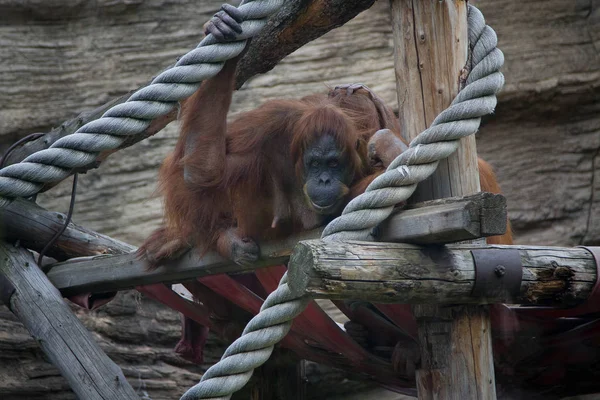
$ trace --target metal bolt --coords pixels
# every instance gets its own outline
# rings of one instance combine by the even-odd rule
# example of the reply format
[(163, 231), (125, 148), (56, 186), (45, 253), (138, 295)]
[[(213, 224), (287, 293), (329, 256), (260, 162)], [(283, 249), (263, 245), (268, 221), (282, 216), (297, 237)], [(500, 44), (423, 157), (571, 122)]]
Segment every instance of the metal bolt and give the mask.
[(502, 277), (505, 275), (506, 271), (506, 270), (505, 266), (501, 265), (499, 265), (495, 267), (494, 272), (497, 277)]

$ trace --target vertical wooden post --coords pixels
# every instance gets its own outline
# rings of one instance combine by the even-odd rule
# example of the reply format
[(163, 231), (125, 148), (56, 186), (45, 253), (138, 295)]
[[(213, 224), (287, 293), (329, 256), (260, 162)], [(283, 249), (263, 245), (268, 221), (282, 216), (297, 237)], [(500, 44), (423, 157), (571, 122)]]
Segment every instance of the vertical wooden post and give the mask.
[[(439, 113), (449, 105), (459, 90), (461, 77), (468, 57), (467, 4), (465, 0), (390, 0), (395, 49), (395, 66), (399, 107), (399, 115), (405, 138), (411, 140), (427, 127)], [(421, 365), (417, 373), (417, 387), (420, 399), (476, 399), (481, 400), (496, 399), (489, 316), (485, 307), (469, 306), (453, 307), (415, 306), (413, 310), (417, 319), (421, 352)], [(441, 163), (433, 177), (421, 184), (413, 197), (414, 201), (471, 194), (480, 191), (475, 142), (474, 136), (461, 141), (460, 149), (447, 160)]]
[(60, 370), (79, 399), (92, 400), (135, 400), (140, 398), (127, 381), (121, 370), (102, 350), (90, 334), (64, 301), (61, 295), (35, 263), (31, 253), (25, 249), (19, 249), (0, 241), (0, 298), (20, 320), (38, 343), (51, 362)]

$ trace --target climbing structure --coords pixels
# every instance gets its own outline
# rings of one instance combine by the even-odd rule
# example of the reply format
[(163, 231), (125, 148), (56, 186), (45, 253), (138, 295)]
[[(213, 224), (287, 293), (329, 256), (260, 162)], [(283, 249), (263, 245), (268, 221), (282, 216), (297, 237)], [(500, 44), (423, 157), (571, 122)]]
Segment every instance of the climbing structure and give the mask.
[[(200, 259), (194, 253), (149, 273), (126, 245), (71, 225), (66, 230), (84, 256), (91, 246), (103, 246), (117, 255), (57, 263), (44, 275), (27, 250), (4, 243), (0, 246), (5, 261), (0, 268), (0, 297), (24, 323), (82, 399), (135, 398), (135, 393), (116, 365), (107, 358), (64, 303), (61, 296), (92, 298), (96, 295), (133, 287), (173, 308), (203, 326), (222, 334), (228, 329), (207, 305), (224, 297), (255, 316), (217, 364), (208, 370), (200, 383), (189, 390), (182, 399), (228, 398), (247, 383), (254, 369), (265, 363), (278, 343), (304, 358), (362, 374), (393, 389), (427, 398), (496, 398), (495, 378), (509, 382), (517, 376), (495, 371), (492, 350), (505, 349), (495, 364), (519, 369), (522, 359), (510, 359), (511, 346), (504, 336), (544, 332), (597, 338), (596, 314), (597, 250), (516, 246), (484, 246), (477, 238), (501, 234), (506, 227), (505, 200), (499, 195), (479, 194), (473, 135), (478, 129), (481, 117), (493, 112), (504, 77), (499, 71), (503, 62), (495, 34), (475, 7), (448, 1), (419, 2), (412, 10), (405, 1), (393, 0), (392, 17), (399, 27), (402, 14), (411, 11), (417, 28), (407, 44), (398, 42), (397, 68), (410, 75), (426, 59), (437, 64), (440, 76), (420, 77), (419, 93), (402, 103), (404, 107), (421, 107), (421, 113), (401, 112), (410, 147), (322, 232), (308, 232), (283, 243), (262, 244), (262, 258), (256, 265), (239, 267), (212, 255)], [(197, 47), (131, 97), (47, 148), (0, 170), (0, 191), (4, 215), (29, 214), (43, 216), (47, 212), (18, 197), (30, 197), (78, 171), (89, 168), (133, 138), (147, 133), (154, 120), (171, 114), (179, 101), (196, 91), (201, 81), (217, 74), (224, 62), (242, 53), (246, 39), (257, 34), (284, 2), (280, 0), (257, 0), (241, 4), (243, 34), (234, 41), (221, 43), (209, 35)], [(390, 329), (398, 343), (391, 360), (374, 355), (347, 335), (311, 299), (331, 298), (349, 318), (375, 330)], [(415, 204), (390, 218), (395, 205), (410, 198), (418, 184), (433, 175), (434, 194), (420, 188), (419, 199), (454, 196), (450, 199)], [(235, 281), (225, 273), (253, 271), (268, 297)], [(181, 282), (194, 278), (187, 288), (202, 300), (202, 305), (183, 298), (162, 282)], [(19, 219), (6, 217), (7, 229), (16, 231), (26, 243), (32, 242), (19, 227)], [(427, 101), (427, 83), (449, 103)], [(560, 339), (548, 342), (548, 352), (566, 351)], [(556, 320), (577, 315), (579, 321), (564, 325)], [(518, 322), (510, 328), (499, 321), (506, 317)], [(416, 115), (425, 115), (420, 124), (406, 120)], [(531, 354), (537, 360), (547, 359), (549, 353)], [(452, 246), (446, 243), (467, 240), (475, 241)], [(452, 159), (440, 169), (440, 160)], [(340, 301), (362, 300), (358, 305)], [(288, 272), (280, 265), (289, 260)], [(436, 78), (448, 84), (435, 86)], [(543, 307), (508, 306), (502, 303)], [(410, 227), (399, 232), (394, 226)], [(549, 365), (550, 377), (557, 376)], [(503, 333), (492, 338), (492, 331)], [(401, 364), (414, 367), (398, 369)]]

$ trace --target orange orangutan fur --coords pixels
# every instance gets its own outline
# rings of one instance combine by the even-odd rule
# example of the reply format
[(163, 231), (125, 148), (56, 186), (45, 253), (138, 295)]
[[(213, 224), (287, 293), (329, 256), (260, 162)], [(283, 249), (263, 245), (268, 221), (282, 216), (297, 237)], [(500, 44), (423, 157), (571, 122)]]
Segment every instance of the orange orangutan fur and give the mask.
[[(158, 259), (172, 256), (183, 246), (195, 246), (203, 250), (217, 250), (226, 256), (228, 243), (220, 244), (219, 239), (227, 229), (234, 228), (240, 237), (249, 237), (256, 241), (272, 238), (279, 238), (322, 222), (302, 206), (303, 167), (302, 156), (308, 145), (320, 135), (331, 134), (348, 161), (347, 167), (353, 176), (349, 198), (362, 193), (368, 184), (383, 171), (383, 167), (370, 165), (367, 153), (367, 142), (378, 129), (389, 128), (400, 138), (399, 122), (389, 107), (381, 104), (378, 108), (367, 91), (359, 90), (349, 96), (345, 90), (333, 90), (328, 94), (316, 94), (297, 100), (272, 100), (253, 110), (242, 114), (228, 125), (226, 119), (234, 87), (235, 63), (230, 61), (216, 77), (204, 82), (200, 90), (183, 103), (181, 114), (181, 134), (174, 152), (166, 158), (160, 172), (160, 189), (165, 199), (165, 215), (164, 226), (153, 234), (142, 247), (142, 252), (150, 252)], [(479, 164), (482, 190), (496, 193), (500, 191), (492, 168), (480, 159)], [(491, 243), (512, 243), (510, 229), (505, 235), (487, 239)], [(287, 221), (274, 227), (272, 223), (280, 212)]]

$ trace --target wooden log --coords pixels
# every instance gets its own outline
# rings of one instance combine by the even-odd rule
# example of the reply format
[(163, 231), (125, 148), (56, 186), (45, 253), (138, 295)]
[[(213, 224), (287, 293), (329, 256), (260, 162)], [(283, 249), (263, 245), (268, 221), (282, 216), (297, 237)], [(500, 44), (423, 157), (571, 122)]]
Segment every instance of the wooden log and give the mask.
[(570, 307), (584, 302), (589, 296), (596, 281), (596, 264), (591, 254), (583, 248), (570, 248), (535, 246), (486, 246), (482, 249), (502, 249), (519, 251), (523, 272), (519, 295), (512, 297), (502, 294), (494, 294), (479, 298), (472, 294), (477, 270), (470, 250), (482, 250), (481, 246), (468, 244), (424, 247), (406, 244), (359, 242), (350, 241), (346, 242), (312, 240), (299, 243), (295, 248), (289, 263), (290, 288), (298, 294), (306, 294), (312, 297), (339, 300), (359, 299), (377, 303), (437, 304), (441, 305), (464, 304), (503, 303), (560, 307)]
[(506, 199), (502, 196), (489, 193), (478, 193), (465, 197), (454, 197), (428, 201), (407, 206), (407, 209), (401, 210), (399, 214), (393, 215), (381, 224), (378, 229), (379, 240), (387, 242), (397, 242), (421, 244), (442, 243), (449, 243), (503, 234), (506, 230), (507, 223)]
[[(9, 241), (20, 241), (21, 246), (40, 252), (63, 225), (66, 217), (63, 213), (49, 211), (29, 201), (22, 199), (14, 199), (7, 206), (0, 208), (0, 224), (3, 228), (0, 232), (0, 238)], [(75, 257), (108, 254), (122, 254), (132, 252), (136, 247), (90, 230), (73, 223), (70, 223), (65, 231), (48, 251), (47, 255), (59, 260), (64, 260)]]
[(197, 251), (189, 251), (177, 260), (167, 262), (152, 271), (148, 271), (145, 261), (137, 259), (134, 253), (127, 254), (85, 257), (55, 264), (48, 273), (48, 278), (61, 292), (65, 297), (88, 292), (99, 293), (117, 291), (157, 283), (176, 283), (203, 276), (227, 273), (239, 273), (248, 272), (263, 267), (284, 264), (288, 260), (294, 245), (300, 240), (319, 237), (321, 231), (310, 231), (279, 241), (261, 244), (261, 258), (258, 262), (251, 265), (241, 266), (214, 253), (208, 253), (202, 258)]
[(236, 88), (241, 87), (249, 78), (258, 73), (266, 73), (272, 69), (285, 57), (305, 44), (324, 35), (331, 30), (343, 25), (374, 4), (376, 0), (299, 0), (287, 2), (269, 22), (257, 38), (253, 39), (249, 51), (241, 60), (236, 79)]
[[(431, 124), (435, 117), (449, 105), (460, 89), (468, 56), (467, 2), (462, 0), (391, 0), (393, 33), (395, 49), (395, 68), (400, 109), (399, 113), (403, 134), (410, 141)], [(417, 372), (417, 386), (420, 399), (496, 399), (491, 340), (491, 327), (487, 311), (476, 308), (462, 307), (450, 310), (437, 307), (415, 305), (413, 309), (418, 325), (421, 353), (421, 367)], [(421, 183), (413, 198), (414, 202), (436, 198), (467, 195), (480, 191), (475, 140), (474, 135), (462, 140), (457, 152), (439, 164), (437, 171), (431, 178)]]
[[(421, 244), (434, 243), (444, 243), (500, 234), (505, 230), (506, 210), (505, 200), (502, 196), (485, 193), (479, 193), (465, 198), (451, 198), (410, 205), (400, 213), (393, 216), (380, 227), (379, 234), (381, 240), (391, 242), (405, 242)], [(5, 207), (0, 208), (0, 223), (4, 229), (0, 231), (0, 238), (9, 241), (20, 241), (21, 246), (40, 252), (62, 226), (66, 217), (63, 213), (49, 211), (29, 201), (22, 199), (15, 199)], [(71, 222), (65, 231), (48, 251), (47, 255), (59, 260), (92, 255), (111, 255), (131, 253), (136, 247), (83, 227)], [(314, 238), (318, 238), (320, 231), (315, 231)]]
[(5, 281), (0, 286), (15, 288), (4, 299), (11, 310), (23, 323), (51, 361), (68, 381), (79, 399), (106, 400), (138, 399), (139, 397), (127, 381), (120, 368), (110, 360), (93, 339), (91, 335), (64, 302), (61, 295), (35, 263), (33, 257), (27, 250), (15, 248), (4, 243), (0, 243), (0, 280)]
[[(466, 2), (461, 0), (427, 0), (423, 1), (409, 0), (391, 0), (395, 53), (395, 65), (400, 120), (403, 136), (410, 141), (429, 126), (436, 116), (450, 104), (460, 89), (461, 79), (467, 60), (468, 48)], [(434, 176), (419, 185), (419, 190), (412, 196), (412, 201), (417, 202), (446, 197), (461, 196), (475, 193), (480, 190), (477, 167), (477, 158), (474, 135), (461, 140), (462, 145), (457, 152), (441, 162)]]
[[(221, 273), (246, 272), (262, 267), (282, 264), (287, 262), (294, 246), (298, 241), (319, 238), (322, 230), (318, 229), (279, 241), (261, 244), (261, 261), (251, 266), (239, 266), (213, 253), (201, 258), (193, 250), (176, 261), (170, 262), (153, 271), (147, 271), (144, 261), (136, 259), (134, 253), (112, 256), (98, 256), (75, 259), (55, 264), (48, 273), (49, 279), (67, 296), (85, 292), (108, 292), (128, 289), (136, 286), (158, 283), (172, 283), (203, 276)], [(480, 193), (469, 197), (438, 200), (411, 205), (409, 209), (392, 217), (389, 224), (383, 225), (380, 234), (381, 240), (420, 243), (442, 243), (460, 238), (475, 238), (484, 235), (496, 235), (502, 230), (506, 211), (503, 197), (486, 193)], [(5, 210), (0, 210), (8, 237), (19, 239), (38, 248), (45, 241), (37, 239), (37, 235), (51, 235), (45, 225), (53, 225), (54, 214), (23, 201), (14, 202)], [(121, 254), (128, 251), (127, 245), (71, 224), (56, 246), (55, 255), (67, 248), (71, 257), (99, 253)], [(35, 230), (21, 229), (27, 224), (34, 226)]]

